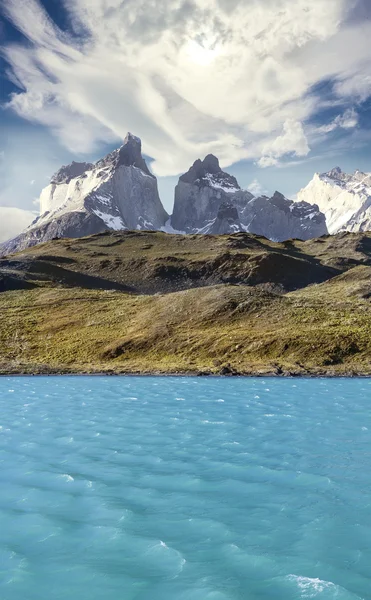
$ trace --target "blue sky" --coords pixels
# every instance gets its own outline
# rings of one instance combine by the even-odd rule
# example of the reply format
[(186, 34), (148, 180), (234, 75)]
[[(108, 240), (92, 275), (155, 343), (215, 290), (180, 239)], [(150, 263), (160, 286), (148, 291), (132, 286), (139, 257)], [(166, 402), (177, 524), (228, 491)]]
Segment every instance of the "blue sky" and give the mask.
[(219, 157), (224, 169), (236, 176), (241, 186), (257, 192), (273, 193), (276, 189), (290, 197), (310, 181), (315, 171), (323, 172), (339, 164), (346, 171), (360, 170), (371, 171), (371, 55), (368, 47), (371, 33), (371, 2), (363, 0), (175, 0), (0, 0), (0, 106), (0, 240), (20, 229), (38, 208), (36, 199), (54, 171), (73, 160), (95, 160), (119, 145), (128, 130), (139, 136), (159, 182), (160, 193), (167, 210), (171, 212), (174, 186), (179, 176), (198, 158), (212, 152)]

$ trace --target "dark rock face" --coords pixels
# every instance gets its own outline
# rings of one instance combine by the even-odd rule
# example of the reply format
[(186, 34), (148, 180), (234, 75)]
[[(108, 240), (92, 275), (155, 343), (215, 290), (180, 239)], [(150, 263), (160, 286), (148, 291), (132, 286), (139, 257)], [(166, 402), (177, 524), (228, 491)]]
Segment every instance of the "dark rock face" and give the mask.
[(237, 209), (231, 202), (224, 202), (220, 207), (218, 212), (217, 219), (222, 220), (234, 222), (239, 219), (239, 217)]
[(90, 163), (80, 163), (73, 161), (70, 165), (62, 166), (60, 170), (52, 177), (51, 182), (53, 184), (69, 183), (73, 179), (82, 175), (86, 172), (94, 168), (94, 165)]
[(205, 229), (205, 233), (216, 235), (221, 234), (231, 233), (235, 233), (243, 230), (242, 223), (241, 225), (237, 208), (229, 201), (225, 201), (220, 205), (216, 219), (209, 225)]
[(23, 250), (28, 247), (57, 238), (72, 238), (83, 237), (105, 231), (107, 227), (103, 221), (95, 215), (82, 212), (74, 212), (65, 214), (54, 220), (47, 222), (39, 228), (24, 232), (12, 240), (0, 246), (0, 257)]
[(325, 218), (317, 207), (304, 202), (300, 203), (292, 202), (277, 191), (271, 198), (264, 196), (256, 199), (250, 192), (241, 189), (236, 179), (227, 173), (223, 172), (216, 157), (209, 155), (203, 161), (197, 160), (186, 174), (181, 176), (175, 191), (174, 211), (170, 222), (175, 230), (187, 233), (202, 233), (219, 234), (245, 231), (258, 234), (277, 241), (282, 241), (292, 238), (307, 239), (327, 234)]
[(114, 151), (101, 160), (96, 163), (96, 168), (103, 168), (111, 165), (115, 168), (122, 166), (134, 166), (155, 179), (154, 175), (149, 170), (141, 152), (141, 139), (130, 133), (128, 133), (124, 141), (124, 143), (119, 149)]
[(181, 176), (175, 190), (174, 210), (171, 219), (171, 224), (174, 229), (188, 233), (194, 233), (204, 231), (205, 227), (216, 219), (220, 208), (223, 204), (228, 205), (232, 196), (243, 195), (252, 198), (251, 194), (242, 191), (236, 179), (221, 169), (217, 158), (209, 154), (203, 161), (197, 160), (186, 174)]
[(258, 235), (262, 235), (272, 240), (281, 242), (290, 239), (298, 239), (307, 240), (316, 237), (320, 237), (327, 234), (327, 230), (325, 216), (319, 211), (318, 206), (308, 204), (304, 202), (300, 203), (294, 202), (286, 198), (281, 194), (276, 192), (271, 198), (264, 196), (252, 199), (240, 212), (241, 221), (245, 227), (245, 230)]

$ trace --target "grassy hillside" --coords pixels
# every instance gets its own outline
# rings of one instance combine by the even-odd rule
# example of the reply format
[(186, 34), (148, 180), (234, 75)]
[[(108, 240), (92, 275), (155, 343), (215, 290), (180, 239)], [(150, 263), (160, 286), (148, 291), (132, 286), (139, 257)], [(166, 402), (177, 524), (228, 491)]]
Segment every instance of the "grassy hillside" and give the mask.
[(148, 372), (171, 373), (180, 372), (306, 374), (371, 374), (371, 236), (360, 234), (343, 234), (308, 242), (292, 241), (282, 244), (241, 233), (229, 236), (174, 236), (161, 233), (136, 233), (100, 234), (79, 240), (56, 240), (0, 261), (0, 285), (4, 291), (0, 295), (0, 372)]

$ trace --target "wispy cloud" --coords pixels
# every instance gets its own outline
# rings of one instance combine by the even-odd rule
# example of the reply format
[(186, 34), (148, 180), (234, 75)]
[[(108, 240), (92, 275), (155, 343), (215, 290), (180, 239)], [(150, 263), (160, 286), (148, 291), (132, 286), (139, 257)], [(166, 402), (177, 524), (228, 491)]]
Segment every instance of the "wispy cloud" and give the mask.
[(348, 129), (352, 129), (358, 125), (359, 119), (358, 114), (354, 108), (350, 108), (352, 109), (347, 109), (344, 113), (339, 115), (329, 123), (321, 126), (315, 130), (319, 133), (329, 133), (339, 128), (347, 130)]
[(3, 0), (3, 9), (10, 20), (31, 42), (27, 45), (11, 45), (5, 48), (5, 56), (11, 67), (12, 79), (23, 89), (11, 98), (9, 106), (21, 116), (49, 127), (72, 152), (93, 152), (98, 143), (120, 140), (129, 129), (142, 137), (145, 152), (154, 158), (153, 167), (157, 175), (172, 175), (185, 170), (194, 158), (212, 152), (219, 156), (224, 167), (242, 159), (254, 159), (261, 166), (275, 165), (283, 157), (305, 157), (310, 151), (310, 134), (305, 125), (318, 108), (321, 99), (308, 93), (323, 78), (335, 78), (338, 98), (363, 98), (371, 93), (371, 63), (369, 51), (371, 24), (350, 17), (361, 3), (353, 0), (226, 0), (64, 0), (71, 22), (71, 33), (63, 32), (53, 23), (37, 0)]
[(254, 196), (260, 196), (265, 195), (268, 193), (267, 191), (261, 183), (256, 179), (255, 179), (247, 186), (247, 190), (251, 192)]

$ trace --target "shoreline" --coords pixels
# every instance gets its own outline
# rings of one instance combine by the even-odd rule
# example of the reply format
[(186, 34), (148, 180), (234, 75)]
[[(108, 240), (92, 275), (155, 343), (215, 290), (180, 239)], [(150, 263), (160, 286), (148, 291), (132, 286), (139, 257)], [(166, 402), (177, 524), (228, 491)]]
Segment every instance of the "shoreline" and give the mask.
[(111, 370), (104, 371), (96, 370), (91, 371), (87, 370), (49, 369), (36, 369), (32, 372), (25, 369), (11, 370), (0, 369), (0, 378), (5, 377), (52, 377), (59, 376), (64, 377), (68, 376), (83, 377), (167, 377), (192, 377), (231, 378), (244, 378), (248, 379), (255, 378), (300, 379), (332, 379), (336, 378), (341, 379), (350, 379), (354, 378), (371, 379), (371, 372), (365, 372), (352, 370), (346, 371), (295, 371), (291, 370), (279, 372), (258, 370), (246, 372), (240, 372), (233, 370), (229, 370), (229, 372), (217, 372), (205, 370), (185, 371), (153, 371), (119, 370), (115, 371)]

